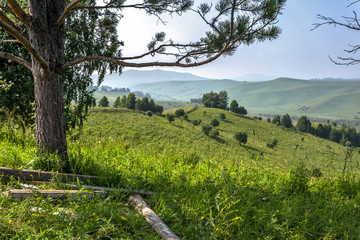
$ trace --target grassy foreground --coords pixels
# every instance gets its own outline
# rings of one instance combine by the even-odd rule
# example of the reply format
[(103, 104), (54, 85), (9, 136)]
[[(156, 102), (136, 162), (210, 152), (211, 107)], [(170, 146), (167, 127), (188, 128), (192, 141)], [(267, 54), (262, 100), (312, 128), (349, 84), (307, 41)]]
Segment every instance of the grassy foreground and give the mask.
[[(82, 131), (69, 133), (69, 154), (72, 168), (75, 173), (98, 175), (108, 177), (104, 185), (121, 188), (154, 191), (154, 195), (144, 197), (148, 204), (169, 226), (176, 234), (184, 239), (358, 239), (360, 232), (358, 217), (360, 213), (359, 178), (359, 153), (354, 151), (351, 156), (344, 147), (329, 141), (279, 127), (257, 120), (241, 117), (219, 110), (200, 107), (188, 114), (189, 120), (200, 119), (205, 125), (222, 112), (226, 114), (226, 120), (221, 120), (218, 129), (220, 135), (216, 138), (211, 138), (203, 134), (199, 125), (195, 127), (185, 120), (177, 119), (171, 124), (163, 117), (155, 116), (149, 117), (141, 113), (111, 109), (94, 109)], [(22, 202), (15, 202), (5, 197), (0, 197), (0, 231), (4, 239), (161, 239), (128, 203), (129, 194), (112, 193), (105, 199), (89, 199), (52, 201), (34, 197)], [(56, 170), (58, 165), (55, 156), (37, 156), (36, 143), (32, 133), (25, 136), (19, 132), (10, 133), (7, 125), (3, 124), (0, 133), (0, 166)], [(237, 130), (248, 133), (248, 143), (241, 147), (232, 137)], [(1, 190), (16, 186), (18, 181), (1, 179)], [(55, 181), (43, 188), (67, 188)], [(265, 146), (275, 138), (279, 141), (278, 146), (273, 149)]]

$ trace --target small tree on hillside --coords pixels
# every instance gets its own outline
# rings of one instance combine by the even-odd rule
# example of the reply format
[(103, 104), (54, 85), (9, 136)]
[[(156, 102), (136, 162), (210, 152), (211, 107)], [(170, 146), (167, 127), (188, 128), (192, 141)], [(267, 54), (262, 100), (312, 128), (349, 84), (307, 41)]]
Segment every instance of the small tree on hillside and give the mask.
[(185, 110), (181, 108), (179, 110), (178, 108), (175, 112), (175, 116), (178, 117), (185, 116)]
[(280, 125), (281, 123), (280, 117), (281, 116), (277, 115), (273, 118), (272, 123), (276, 125)]
[(175, 121), (175, 120), (174, 116), (170, 114), (166, 114), (166, 117), (170, 124), (174, 121)]
[(220, 113), (219, 115), (220, 119), (225, 120), (226, 118), (226, 117), (225, 113)]
[(126, 107), (126, 97), (127, 96), (123, 95), (120, 101), (120, 105), (118, 106), (122, 107)]
[(135, 109), (136, 99), (136, 97), (134, 93), (129, 93), (126, 99), (125, 107), (129, 109)]
[(231, 104), (230, 102), (230, 106), (229, 110), (232, 112), (236, 113), (237, 111), (237, 109), (239, 106), (236, 100), (232, 100)]
[(140, 98), (137, 98), (135, 102), (135, 110), (140, 111), (141, 106), (141, 102)]
[(299, 131), (302, 132), (307, 133), (311, 133), (311, 123), (309, 119), (305, 116), (301, 116), (298, 121), (296, 126)]
[(199, 126), (201, 123), (201, 119), (197, 120), (192, 120), (191, 122), (193, 125), (193, 129), (195, 126)]
[(113, 107), (115, 108), (119, 108), (120, 107), (120, 103), (121, 101), (120, 97), (117, 97), (114, 103)]
[(281, 125), (287, 128), (289, 128), (293, 127), (292, 121), (289, 115), (287, 114), (286, 114), (282, 117), (281, 121)]
[(241, 147), (241, 143), (246, 144), (247, 142), (247, 134), (243, 132), (238, 132), (234, 134), (234, 139), (238, 141), (238, 142)]
[(245, 115), (247, 115), (247, 111), (243, 106), (239, 106), (241, 107), (238, 107), (237, 112), (235, 113), (237, 113), (244, 116)]
[(220, 121), (215, 118), (213, 118), (210, 123), (210, 125), (214, 127), (215, 128), (220, 125)]
[(100, 99), (99, 103), (99, 107), (109, 107), (109, 102), (106, 96), (104, 96)]

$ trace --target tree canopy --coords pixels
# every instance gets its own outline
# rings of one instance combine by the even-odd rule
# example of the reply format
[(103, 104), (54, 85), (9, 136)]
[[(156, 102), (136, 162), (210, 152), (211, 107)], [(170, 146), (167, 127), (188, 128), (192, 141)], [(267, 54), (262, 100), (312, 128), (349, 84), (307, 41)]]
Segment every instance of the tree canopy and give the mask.
[[(0, 58), (14, 62), (28, 69), (34, 84), (36, 138), (41, 151), (54, 152), (67, 159), (67, 146), (64, 114), (68, 111), (64, 106), (69, 103), (69, 99), (64, 99), (64, 95), (69, 89), (68, 95), (75, 99), (80, 109), (84, 107), (83, 103), (92, 101), (88, 92), (84, 91), (91, 83), (90, 75), (95, 71), (99, 73), (99, 83), (103, 78), (105, 73), (117, 72), (121, 73), (123, 67), (143, 67), (160, 66), (195, 67), (211, 62), (222, 56), (231, 56), (240, 45), (248, 45), (256, 42), (276, 39), (280, 33), (280, 29), (276, 26), (277, 18), (284, 6), (286, 0), (220, 0), (215, 4), (201, 3), (198, 8), (194, 8), (192, 0), (146, 0), (135, 3), (129, 3), (125, 1), (105, 0), (101, 1), (91, 0), (30, 0), (26, 1), (14, 0), (0, 0), (0, 45), (11, 45), (22, 50), (6, 49), (0, 49)], [(163, 32), (155, 33), (153, 38), (149, 43), (145, 52), (130, 56), (121, 55), (125, 44), (118, 37), (117, 26), (122, 16), (120, 11), (127, 8), (134, 8), (156, 17), (161, 21), (162, 14), (182, 14), (187, 11), (194, 11), (199, 17), (199, 21), (203, 21), (209, 29), (202, 38), (188, 43), (177, 42)], [(75, 87), (67, 88), (67, 84)], [(155, 58), (153, 62), (149, 57)]]
[(205, 107), (218, 108), (222, 109), (226, 109), (226, 108), (228, 104), (228, 95), (226, 91), (221, 91), (218, 93), (211, 91), (212, 92), (203, 94), (202, 101)]

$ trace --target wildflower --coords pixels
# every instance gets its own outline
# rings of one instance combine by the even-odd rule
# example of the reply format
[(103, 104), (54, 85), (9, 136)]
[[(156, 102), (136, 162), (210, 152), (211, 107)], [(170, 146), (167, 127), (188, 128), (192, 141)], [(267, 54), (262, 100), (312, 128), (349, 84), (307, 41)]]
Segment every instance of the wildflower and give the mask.
[(201, 219), (202, 220), (206, 217), (204, 216), (202, 216)]
[(96, 213), (91, 214), (94, 216), (96, 216)]
[(120, 218), (125, 221), (128, 220), (123, 216), (120, 217)]
[(9, 223), (10, 224), (13, 222), (10, 218)]
[(219, 231), (221, 229), (217, 228), (216, 227), (216, 231)]
[(278, 211), (280, 210), (276, 210), (276, 213), (280, 212)]
[(241, 219), (241, 217), (236, 217), (232, 219), (233, 221)]
[(282, 201), (286, 204), (286, 200)]
[(38, 197), (34, 199), (38, 200), (42, 199)]

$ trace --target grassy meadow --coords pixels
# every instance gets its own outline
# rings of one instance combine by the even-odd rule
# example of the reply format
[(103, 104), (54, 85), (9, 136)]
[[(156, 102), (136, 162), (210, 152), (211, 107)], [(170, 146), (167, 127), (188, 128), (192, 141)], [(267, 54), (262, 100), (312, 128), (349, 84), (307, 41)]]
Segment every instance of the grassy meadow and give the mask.
[[(154, 115), (150, 117), (145, 114), (134, 111), (108, 108), (94, 108), (83, 128), (68, 133), (68, 148), (72, 171), (76, 173), (104, 176), (103, 186), (117, 187), (123, 189), (153, 191), (153, 195), (143, 196), (147, 203), (181, 239), (357, 239), (360, 235), (360, 224), (358, 220), (360, 212), (359, 152), (329, 141), (247, 117), (242, 117), (223, 110), (198, 107), (185, 107), (189, 120), (202, 120), (201, 125), (196, 126), (182, 118), (177, 118), (170, 124), (166, 117)], [(110, 193), (107, 199), (47, 200), (37, 196), (21, 202), (15, 202), (6, 197), (0, 197), (0, 230), (4, 239), (161, 239), (129, 203), (129, 193)], [(56, 156), (42, 156), (37, 153), (35, 139), (30, 128), (26, 134), (19, 131), (10, 123), (2, 122), (0, 133), (0, 165), (5, 167), (51, 170), (61, 170)], [(212, 138), (202, 133), (201, 126), (209, 123), (214, 118), (220, 119), (219, 136)], [(18, 186), (19, 182), (14, 179), (8, 180), (1, 178), (1, 191)], [(233, 137), (237, 131), (248, 133), (247, 143), (240, 145)], [(65, 189), (69, 188), (55, 180), (42, 188)], [(277, 146), (272, 148), (266, 146), (275, 139), (279, 140)], [(227, 117), (221, 121), (219, 113), (224, 113)]]

